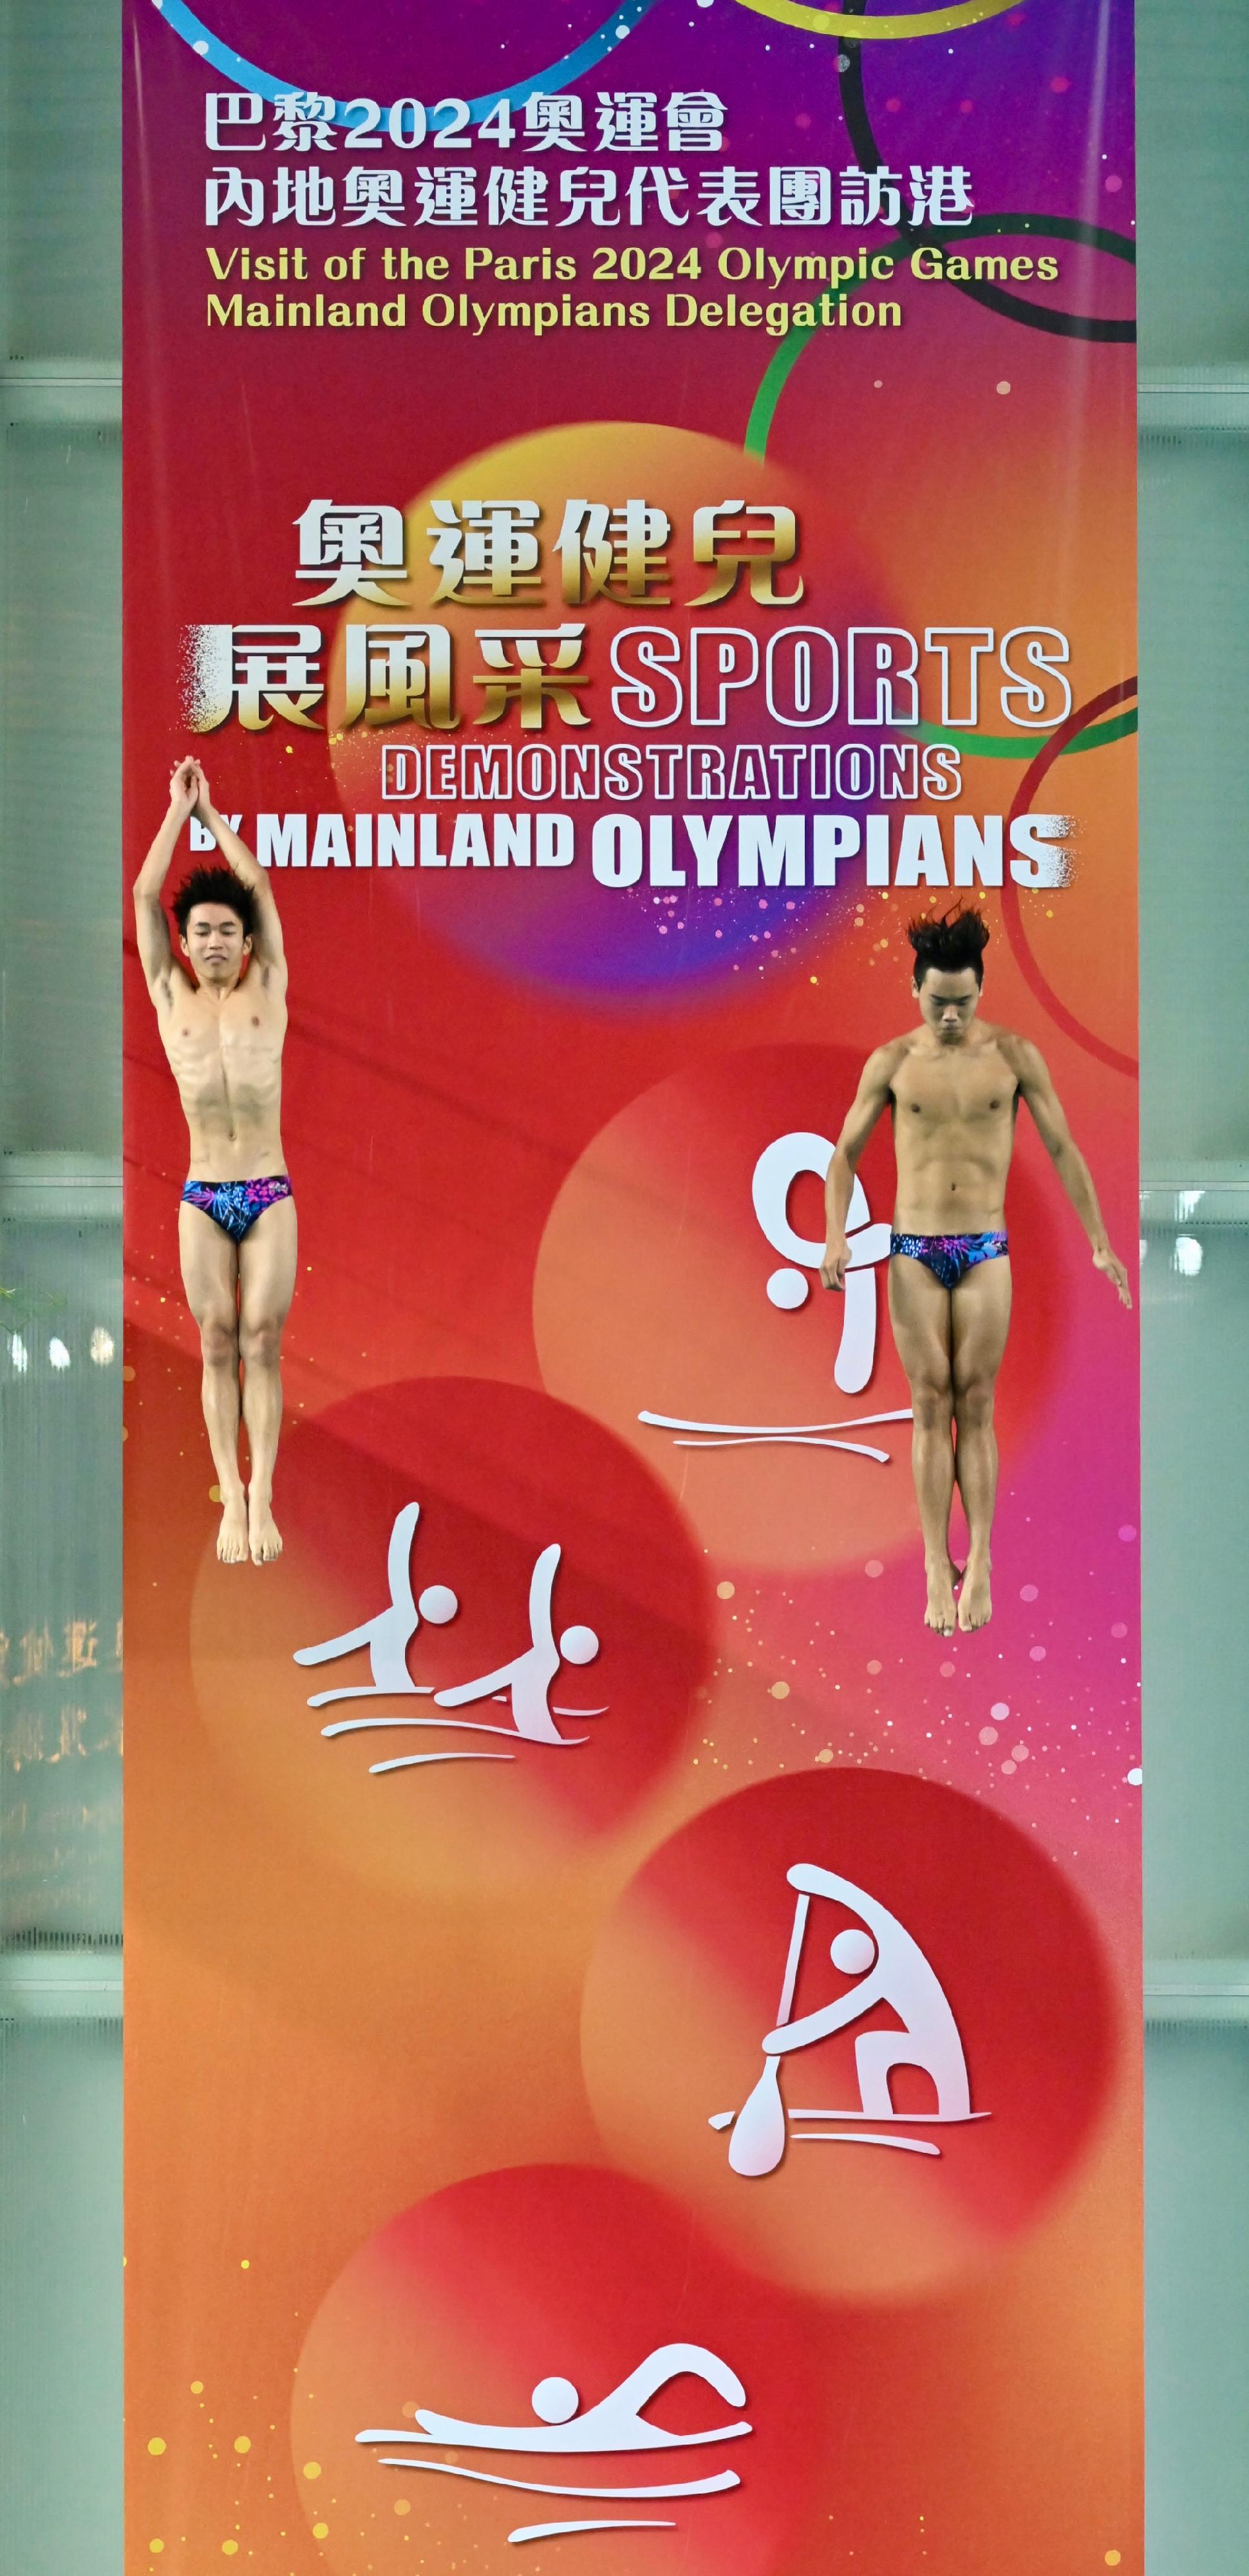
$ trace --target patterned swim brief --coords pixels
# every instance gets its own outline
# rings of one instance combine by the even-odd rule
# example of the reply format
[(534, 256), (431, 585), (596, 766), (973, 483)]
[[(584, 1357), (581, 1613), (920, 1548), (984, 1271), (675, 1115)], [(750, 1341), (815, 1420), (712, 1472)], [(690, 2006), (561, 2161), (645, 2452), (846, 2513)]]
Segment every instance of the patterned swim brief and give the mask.
[(947, 1291), (954, 1291), (968, 1271), (984, 1262), (1006, 1256), (1008, 1252), (1008, 1236), (1004, 1230), (950, 1236), (891, 1233), (890, 1256), (901, 1254), (923, 1263)]
[(258, 1218), (269, 1206), (292, 1197), (290, 1180), (285, 1174), (218, 1184), (191, 1179), (186, 1182), (182, 1194), (182, 1202), (197, 1208), (207, 1215), (236, 1243), (242, 1242)]

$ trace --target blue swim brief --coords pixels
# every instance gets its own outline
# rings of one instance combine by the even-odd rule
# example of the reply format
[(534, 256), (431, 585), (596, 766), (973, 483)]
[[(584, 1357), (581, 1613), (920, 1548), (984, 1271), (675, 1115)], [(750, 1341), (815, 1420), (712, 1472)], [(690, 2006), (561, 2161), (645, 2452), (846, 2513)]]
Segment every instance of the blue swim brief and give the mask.
[(891, 1233), (890, 1256), (901, 1254), (923, 1263), (947, 1291), (953, 1291), (970, 1270), (983, 1262), (1007, 1256), (1009, 1238), (1004, 1230), (951, 1236)]
[(269, 1207), (292, 1196), (290, 1180), (285, 1174), (248, 1180), (215, 1184), (188, 1178), (182, 1193), (182, 1202), (197, 1208), (207, 1215), (236, 1243), (241, 1243), (261, 1214)]

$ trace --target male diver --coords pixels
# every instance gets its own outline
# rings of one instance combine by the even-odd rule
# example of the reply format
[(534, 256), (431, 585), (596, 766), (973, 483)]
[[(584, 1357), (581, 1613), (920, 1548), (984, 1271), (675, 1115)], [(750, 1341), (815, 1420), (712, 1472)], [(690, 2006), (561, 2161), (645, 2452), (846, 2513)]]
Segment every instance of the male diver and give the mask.
[[(296, 1279), (296, 1217), (280, 1134), (281, 1066), (287, 1023), (287, 972), (278, 913), (266, 874), (211, 801), (208, 783), (197, 761), (185, 758), (172, 773), (169, 808), (136, 880), (134, 892), (139, 954), (189, 1130), (190, 1168), (179, 1212), (180, 1259), (187, 1302), (201, 1335), (203, 1409), (223, 1508), (216, 1553), (223, 1563), (268, 1563), (283, 1545), (272, 1515), (272, 1483), (282, 1415), (280, 1342)], [(162, 893), (180, 834), (192, 814), (209, 829), (223, 862), (197, 868), (185, 879), (172, 903), (185, 971), (174, 956)], [(239, 1465), (240, 1360), (242, 1364), (241, 1409), (250, 1451), (250, 1481), (245, 1488)]]
[[(850, 1257), (846, 1221), (858, 1160), (887, 1104), (892, 1118), (898, 1179), (889, 1275), (890, 1314), (913, 1405), (913, 1468), (925, 1553), (927, 1592), (925, 1624), (943, 1635), (982, 1628), (991, 1618), (990, 1547), (997, 1473), (993, 1396), (1010, 1320), (1011, 1277), (1003, 1204), (1019, 1100), (1024, 1099), (1091, 1244), (1094, 1266), (1108, 1276), (1125, 1308), (1132, 1304), (1126, 1269), (1110, 1247), (1089, 1168), (1070, 1133), (1045, 1063), (1030, 1041), (977, 1018), (988, 930), (976, 910), (960, 910), (909, 925), (921, 1027), (882, 1046), (869, 1057), (830, 1165), (826, 1186), (827, 1242), (821, 1276), (827, 1289), (842, 1290)], [(967, 1521), (970, 1551), (962, 1574), (950, 1555), (949, 1524), (956, 1481)]]

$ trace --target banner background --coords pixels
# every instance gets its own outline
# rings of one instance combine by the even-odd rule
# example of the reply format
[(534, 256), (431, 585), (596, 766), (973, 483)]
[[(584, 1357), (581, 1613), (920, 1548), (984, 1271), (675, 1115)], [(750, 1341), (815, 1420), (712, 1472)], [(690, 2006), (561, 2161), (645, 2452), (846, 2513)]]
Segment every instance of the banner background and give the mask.
[[(411, 2401), (517, 2422), (533, 2348), (596, 2394), (654, 2343), (688, 2330), (741, 2368), (757, 2430), (742, 2496), (703, 2505), (696, 2546), (726, 2570), (1022, 2568), (1137, 2567), (1136, 1350), (1023, 1121), (1011, 1189), (1018, 1304), (1004, 1374), (995, 1623), (976, 1639), (925, 1637), (905, 1438), (887, 1469), (795, 1450), (691, 1460), (636, 1413), (797, 1422), (827, 1415), (839, 1315), (775, 1310), (749, 1180), (762, 1145), (790, 1129), (835, 1134), (861, 1057), (909, 1015), (902, 890), (746, 894), (671, 904), (595, 886), (582, 866), (542, 883), (308, 869), (276, 882), (292, 976), (285, 1135), (303, 1229), (277, 1501), (287, 1553), (263, 1578), (218, 1567), (174, 1221), (183, 1129), (140, 983), (128, 995), (128, 1558), (131, 2562), (353, 2568), (501, 2554), (503, 2509), (449, 2489), (397, 2516), (353, 2433)], [(1064, 625), (1077, 712), (1132, 679), (1134, 366), (1124, 342), (1051, 330), (906, 279), (902, 330), (817, 334), (786, 375), (760, 458), (765, 337), (709, 330), (549, 339), (204, 332), (203, 60), (138, 0), (130, 15), (127, 655), (129, 844), (142, 847), (185, 732), (178, 672), (188, 622), (290, 618), (295, 519), (314, 491), (397, 500), (471, 489), (481, 454), (551, 509), (632, 452), (677, 522), (730, 489), (797, 500), (812, 618)], [(774, 1999), (790, 1903), (760, 1819), (785, 1796), (784, 1834), (851, 1836), (912, 1908), (930, 1871), (933, 1935), (995, 2112), (931, 2178), (788, 2158), (775, 2227), (706, 2149), (707, 2064), (682, 2065), (689, 1995), (739, 2067)], [(420, 1642), (438, 1684), (509, 1651), (536, 1547), (561, 1537), (568, 1598), (606, 1641), (587, 1676), (613, 1710), (583, 1768), (368, 1776), (368, 1742), (322, 1743), (293, 1652), (379, 1609), (393, 1513), (419, 1493), (421, 1580), (453, 1581), (473, 1620)], [(1130, 183), (1127, 14), (1031, 5), (984, 26), (851, 57), (890, 159), (969, 159), (981, 207), (1126, 230)], [(1074, 881), (1058, 893), (989, 895), (988, 1011), (1042, 1045), (1121, 1248), (1135, 1241), (1133, 744), (1121, 736), (1065, 757), (1031, 801), (1078, 814)], [(656, 7), (630, 35), (612, 79), (715, 86), (728, 100), (734, 160), (863, 158), (841, 131), (832, 47), (723, 4), (694, 29)], [(380, 95), (485, 87), (480, 41), (455, 12), (423, 36), (418, 83), (397, 10), (348, 35), (338, 11), (220, 8), (213, 32), (303, 85)], [(225, 811), (365, 809), (353, 738), (228, 728), (199, 747)], [(1123, 323), (1127, 264), (1076, 242), (1037, 306)], [(498, 57), (516, 80), (592, 34), (591, 14), (539, 9)], [(965, 762), (960, 811), (1008, 810), (1033, 746)], [(838, 1416), (904, 1403), (884, 1324), (869, 1389)], [(612, 2576), (658, 2544), (625, 2534), (594, 2545)], [(887, 1214), (887, 1142), (863, 1167), (873, 1218)], [(628, 614), (596, 602), (595, 636)]]

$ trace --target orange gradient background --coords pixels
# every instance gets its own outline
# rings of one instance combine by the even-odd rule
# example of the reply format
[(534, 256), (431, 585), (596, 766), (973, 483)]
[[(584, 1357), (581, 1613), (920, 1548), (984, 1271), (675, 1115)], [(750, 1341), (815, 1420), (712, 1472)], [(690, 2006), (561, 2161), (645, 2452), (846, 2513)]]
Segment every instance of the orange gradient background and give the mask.
[[(633, 2169), (674, 2182), (720, 2240), (769, 2277), (826, 2298), (895, 2300), (938, 2290), (983, 2267), (1035, 2214), (1087, 2142), (1112, 2064), (1111, 2003), (1095, 1934), (1058, 1874), (1020, 1834), (971, 1801), (933, 1783), (869, 1770), (828, 1770), (752, 1787), (706, 1811), (652, 1857), (606, 1923), (585, 1985), (582, 2054), (592, 2104), (611, 2153)], [(709, 2128), (711, 2115), (740, 2108), (763, 2066), (759, 2043), (773, 2024), (796, 1904), (785, 1873), (794, 1862), (815, 1863), (862, 1887), (903, 1921), (936, 1971), (961, 2031), (975, 2121), (916, 2133), (940, 2146), (939, 2159), (888, 2149), (812, 2143), (792, 2133), (779, 2169), (747, 2180), (728, 2166), (729, 2133)], [(860, 2101), (853, 2046), (860, 2030), (899, 2028), (897, 2015), (882, 2003), (854, 2026), (782, 2060), (781, 2092), (788, 2105), (850, 2110)], [(830, 1899), (814, 1898), (807, 1917), (791, 2019), (841, 1997), (849, 1982), (828, 1960), (832, 1938), (854, 1918)], [(904, 2067), (890, 2078), (894, 2111), (919, 2115), (936, 2108), (931, 2079)]]
[[(878, 1433), (888, 1467), (801, 1450), (695, 1456), (636, 1423), (639, 1409), (758, 1421), (852, 1416), (905, 1403), (881, 1298), (875, 1373), (860, 1398), (837, 1394), (833, 1300), (778, 1314), (748, 1184), (760, 1148), (791, 1127), (834, 1133), (862, 1057), (913, 1019), (905, 920), (945, 890), (865, 890), (860, 869), (795, 907), (726, 885), (733, 936), (673, 965), (654, 903), (594, 886), (584, 864), (538, 883), (330, 868), (275, 877), (291, 974), (283, 1133), (301, 1222), (276, 1505), (287, 1548), (276, 1569), (222, 1569), (175, 1232), (186, 1134), (134, 953), (126, 957), (128, 2574), (318, 2576), (509, 2566), (509, 2500), (414, 2476), (408, 2516), (353, 2433), (413, 2403), (520, 2422), (538, 2376), (565, 2370), (590, 2403), (658, 2340), (707, 2339), (742, 2376), (757, 2420), (750, 2481), (670, 2534), (593, 2539), (527, 2554), (625, 2576), (680, 2562), (716, 2576), (1141, 2576), (1137, 1365), (1135, 1329), (1098, 1276), (1035, 1132), (1021, 1114), (1008, 1206), (1018, 1306), (1000, 1386), (1002, 1462), (992, 1628), (947, 1642), (926, 1634), (904, 1424)], [(673, 606), (587, 608), (590, 739), (614, 740), (607, 644), (621, 622), (690, 622), (689, 510), (737, 494), (798, 509), (803, 622), (1062, 626), (1077, 707), (1134, 673), (1133, 352), (1022, 328), (941, 288), (904, 289), (902, 329), (818, 333), (784, 381), (762, 459), (741, 445), (774, 343), (747, 331), (468, 343), (223, 331), (203, 364), (203, 67), (143, 0), (129, 22), (144, 85), (128, 310), (127, 873), (137, 866), (186, 735), (177, 672), (187, 622), (294, 619), (295, 522), (315, 492), (409, 509), (409, 615), (429, 608), (427, 501), (494, 471), (545, 505), (546, 589), (532, 613), (559, 622), (550, 524), (568, 497), (661, 499), (675, 516)], [(932, 2161), (808, 2144), (763, 2183), (739, 2182), (707, 2117), (744, 2099), (776, 2009), (798, 1857), (860, 1879), (918, 1933), (959, 2014), (983, 2122)], [(1041, 1046), (1128, 1266), (1138, 1236), (1136, 1134), (1135, 1041), (1134, 743), (1123, 739), (1058, 759), (1035, 802), (1075, 817), (1071, 884), (1007, 897), (1063, 1022), (1023, 973), (993, 890), (984, 1011)], [(604, 1643), (551, 1697), (609, 1707), (586, 1748), (370, 1777), (401, 1736), (322, 1737), (310, 1694), (368, 1676), (365, 1662), (301, 1670), (292, 1655), (383, 1608), (390, 1523), (409, 1499), (423, 1505), (412, 1578), (456, 1590), (459, 1618), (412, 1641), (414, 1680), (466, 1680), (522, 1646), (533, 1555), (559, 1541), (556, 1622), (590, 1621)], [(1096, 76), (1099, 13), (1054, 0), (951, 39), (974, 117), (927, 117), (946, 42), (885, 47), (908, 156), (956, 161), (993, 122), (1048, 190), (1011, 46), (1047, 46), (1046, 74)], [(741, 9), (694, 14), (757, 159), (849, 161), (828, 52)], [(201, 746), (223, 812), (378, 810), (381, 736), (276, 723), (259, 736), (229, 724)], [(628, 40), (620, 79), (698, 85), (684, 19), (654, 9)], [(960, 811), (1007, 813), (1041, 735), (964, 763)], [(470, 732), (481, 603), (450, 609)], [(406, 89), (385, 12), (350, 37)], [(891, 1212), (886, 1134), (864, 1161), (873, 1220)], [(1073, 254), (1060, 292), (1096, 310), (1096, 263)], [(279, 40), (219, 0), (231, 42)], [(699, 617), (767, 630), (745, 596)], [(1006, 732), (986, 663), (982, 725)], [(805, 1179), (790, 1216), (818, 1230)]]

